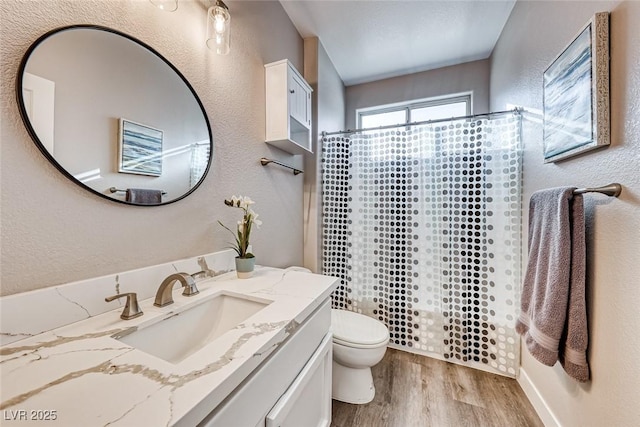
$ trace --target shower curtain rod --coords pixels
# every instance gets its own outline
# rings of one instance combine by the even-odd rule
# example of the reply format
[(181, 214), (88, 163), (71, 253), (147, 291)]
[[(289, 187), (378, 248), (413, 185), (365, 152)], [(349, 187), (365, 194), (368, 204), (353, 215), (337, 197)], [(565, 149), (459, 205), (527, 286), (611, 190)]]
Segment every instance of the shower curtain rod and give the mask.
[(330, 132), (322, 131), (321, 136), (325, 136), (360, 132), (376, 130), (381, 130), (399, 127), (403, 127), (428, 124), (450, 121), (459, 120), (472, 119), (480, 117), (490, 117), (496, 115), (506, 114), (510, 113), (515, 114), (521, 114), (524, 108), (515, 108), (510, 110), (463, 116), (442, 119), (438, 119), (414, 122), (403, 124), (388, 125), (371, 128), (349, 129), (340, 131)]

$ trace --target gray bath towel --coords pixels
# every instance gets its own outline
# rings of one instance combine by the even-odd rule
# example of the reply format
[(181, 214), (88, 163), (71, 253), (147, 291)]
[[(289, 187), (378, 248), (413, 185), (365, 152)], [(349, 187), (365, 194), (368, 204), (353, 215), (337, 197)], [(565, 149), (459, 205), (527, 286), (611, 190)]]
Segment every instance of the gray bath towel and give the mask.
[(521, 303), (521, 313), (515, 328), (524, 338), (529, 352), (541, 363), (552, 367), (559, 358), (567, 374), (582, 382), (589, 380), (589, 369), (586, 357), (588, 338), (585, 293), (585, 232), (583, 200), (581, 195), (573, 195), (574, 188), (565, 187), (538, 191), (531, 196), (529, 219), (529, 258), (524, 280)]
[(146, 189), (130, 188), (126, 190), (126, 201), (133, 203), (147, 205), (160, 204), (162, 201), (162, 191), (160, 190)]

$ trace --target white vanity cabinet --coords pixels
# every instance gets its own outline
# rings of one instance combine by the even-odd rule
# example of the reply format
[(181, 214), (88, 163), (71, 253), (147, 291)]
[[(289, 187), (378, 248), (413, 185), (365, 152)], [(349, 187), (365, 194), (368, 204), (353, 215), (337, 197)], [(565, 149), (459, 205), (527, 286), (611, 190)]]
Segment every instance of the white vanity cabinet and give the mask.
[(292, 154), (301, 154), (312, 151), (311, 142), (312, 114), (311, 97), (312, 89), (300, 74), (287, 59), (265, 65), (266, 130), (265, 135), (266, 142)]
[(331, 380), (332, 358), (332, 336), (330, 330), (331, 313), (329, 301), (325, 300), (318, 309), (309, 316), (287, 340), (204, 420), (199, 426), (216, 427), (258, 427), (329, 427), (331, 420)]

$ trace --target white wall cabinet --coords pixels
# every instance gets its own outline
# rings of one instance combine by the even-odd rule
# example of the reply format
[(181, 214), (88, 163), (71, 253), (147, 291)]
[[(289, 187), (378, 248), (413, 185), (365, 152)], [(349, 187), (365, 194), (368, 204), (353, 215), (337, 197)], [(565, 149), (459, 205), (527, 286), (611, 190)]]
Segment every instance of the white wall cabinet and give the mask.
[(265, 141), (270, 144), (292, 154), (312, 153), (311, 140), (312, 116), (311, 98), (312, 89), (300, 74), (287, 59), (265, 65), (266, 124)]
[(282, 345), (212, 412), (201, 422), (198, 426), (215, 427), (329, 427), (331, 420), (332, 335), (330, 331), (331, 313), (329, 300), (326, 300)]

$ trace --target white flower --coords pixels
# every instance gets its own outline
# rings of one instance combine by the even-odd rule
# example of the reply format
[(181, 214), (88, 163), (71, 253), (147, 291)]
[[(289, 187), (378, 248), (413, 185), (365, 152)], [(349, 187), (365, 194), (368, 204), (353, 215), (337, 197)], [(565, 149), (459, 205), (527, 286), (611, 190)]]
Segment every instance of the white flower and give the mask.
[(254, 204), (255, 202), (250, 199), (250, 198), (246, 196), (241, 198), (238, 206), (244, 209), (248, 209), (250, 205)]

